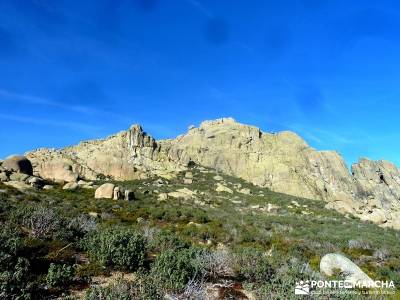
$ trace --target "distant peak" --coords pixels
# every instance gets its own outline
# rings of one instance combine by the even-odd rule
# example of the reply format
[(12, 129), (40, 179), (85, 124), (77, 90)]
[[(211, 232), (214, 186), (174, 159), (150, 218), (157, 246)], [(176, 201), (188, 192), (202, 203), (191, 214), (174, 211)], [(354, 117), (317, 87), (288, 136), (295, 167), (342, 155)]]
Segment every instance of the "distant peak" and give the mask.
[(232, 124), (237, 123), (234, 118), (230, 117), (225, 117), (227, 118), (220, 118), (213, 120), (207, 120), (203, 121), (200, 125), (200, 127), (205, 127), (217, 125), (222, 124)]
[(143, 131), (143, 130), (140, 124), (134, 124), (130, 126), (129, 130), (134, 131)]

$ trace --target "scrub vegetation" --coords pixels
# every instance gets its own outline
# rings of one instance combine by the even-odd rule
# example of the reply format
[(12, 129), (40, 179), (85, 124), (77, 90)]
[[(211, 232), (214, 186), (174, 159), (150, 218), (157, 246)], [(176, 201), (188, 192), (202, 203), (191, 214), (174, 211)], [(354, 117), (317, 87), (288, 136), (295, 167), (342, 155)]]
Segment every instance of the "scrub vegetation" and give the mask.
[[(211, 170), (193, 167), (193, 183), (183, 184), (185, 173), (173, 179), (152, 178), (127, 182), (117, 182), (120, 186), (134, 190), (137, 199), (131, 202), (106, 199), (94, 199), (94, 189), (63, 190), (60, 185), (50, 190), (21, 192), (0, 183), (0, 299), (162, 299), (166, 295), (178, 299), (203, 299), (212, 289), (223, 299), (247, 299), (250, 292), (255, 299), (289, 299), (294, 296), (295, 281), (325, 278), (319, 272), (319, 261), (323, 255), (334, 252), (344, 254), (359, 266), (374, 280), (392, 280), (400, 288), (400, 233), (394, 230), (377, 226), (324, 208), (325, 202), (288, 196), (254, 186), (239, 179), (221, 174), (223, 184), (233, 192), (215, 192), (217, 174)], [(174, 192), (185, 187), (195, 193), (190, 197), (160, 199), (159, 194)], [(101, 279), (105, 284), (96, 284)], [(400, 297), (398, 292), (392, 298)]]

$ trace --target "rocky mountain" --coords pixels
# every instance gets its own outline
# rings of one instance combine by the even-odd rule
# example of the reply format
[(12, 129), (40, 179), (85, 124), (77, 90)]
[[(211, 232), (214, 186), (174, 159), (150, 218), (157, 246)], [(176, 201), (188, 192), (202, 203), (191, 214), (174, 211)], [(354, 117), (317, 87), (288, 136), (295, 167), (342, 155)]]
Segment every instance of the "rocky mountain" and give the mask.
[(82, 142), (78, 145), (61, 149), (39, 149), (25, 154), (32, 163), (35, 174), (43, 178), (58, 181), (76, 181), (80, 179), (93, 180), (108, 177), (119, 180), (141, 179), (154, 175), (170, 178), (193, 163), (212, 168), (220, 172), (238, 177), (259, 186), (266, 187), (274, 191), (306, 198), (323, 200), (327, 202), (327, 207), (385, 226), (400, 228), (400, 170), (392, 163), (385, 161), (374, 161), (362, 159), (351, 167), (351, 173), (340, 155), (334, 151), (318, 151), (310, 147), (303, 139), (293, 132), (267, 133), (253, 126), (241, 124), (229, 117), (201, 123), (199, 127), (191, 126), (187, 133), (173, 139), (157, 141), (145, 133), (140, 125), (133, 125), (130, 129), (104, 139)]

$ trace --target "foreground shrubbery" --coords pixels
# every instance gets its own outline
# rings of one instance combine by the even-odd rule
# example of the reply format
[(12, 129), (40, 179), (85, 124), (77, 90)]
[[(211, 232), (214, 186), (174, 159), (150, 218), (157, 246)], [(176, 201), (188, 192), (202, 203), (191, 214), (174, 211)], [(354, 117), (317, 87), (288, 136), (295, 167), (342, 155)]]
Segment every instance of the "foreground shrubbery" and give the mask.
[(116, 281), (105, 287), (97, 287), (89, 289), (86, 293), (85, 300), (97, 300), (101, 299), (118, 300), (159, 300), (164, 299), (164, 295), (152, 278), (144, 275), (140, 275), (132, 281), (125, 280), (121, 278)]
[(47, 285), (52, 288), (57, 287), (64, 287), (68, 284), (73, 281), (73, 279), (75, 272), (74, 268), (72, 266), (64, 265), (66, 264), (61, 265), (57, 265), (52, 263), (49, 268), (48, 271), (46, 278)]
[(161, 253), (156, 259), (152, 268), (151, 273), (165, 290), (176, 292), (182, 291), (190, 280), (200, 276), (201, 272), (200, 267), (197, 262), (197, 258), (201, 251), (192, 247), (188, 248), (167, 250)]
[(235, 255), (237, 272), (239, 276), (248, 282), (261, 283), (269, 282), (274, 274), (274, 270), (272, 268), (270, 263), (263, 252), (250, 248), (245, 248)]
[(93, 258), (106, 267), (115, 267), (124, 270), (134, 271), (143, 266), (146, 255), (146, 242), (143, 236), (132, 230), (118, 227), (112, 228), (114, 227), (96, 231), (89, 235), (84, 241), (84, 247)]
[(29, 290), (29, 278), (30, 262), (24, 257), (20, 256), (20, 253), (23, 247), (23, 240), (19, 235), (17, 229), (8, 227), (0, 223), (0, 295), (0, 299), (29, 299), (30, 295)]
[[(177, 299), (202, 299), (212, 285), (218, 285), (223, 293), (222, 299), (234, 299), (241, 288), (252, 292), (256, 299), (291, 299), (296, 279), (324, 279), (319, 272), (319, 261), (324, 254), (331, 252), (342, 252), (356, 263), (374, 279), (394, 280), (397, 287), (400, 283), (400, 255), (398, 247), (398, 233), (352, 219), (347, 219), (334, 212), (325, 210), (323, 204), (304, 199), (295, 199), (313, 213), (305, 216), (296, 211), (290, 214), (288, 206), (294, 198), (262, 190), (266, 197), (259, 197), (255, 187), (253, 195), (217, 195), (207, 184), (207, 176), (213, 178), (213, 173), (201, 173), (194, 176), (204, 176), (206, 181), (196, 183), (198, 201), (206, 203), (200, 206), (193, 201), (157, 201), (157, 193), (169, 192), (181, 187), (178, 181), (154, 188), (149, 182), (155, 179), (123, 183), (137, 192), (137, 200), (132, 202), (93, 199), (92, 190), (67, 191), (57, 188), (35, 195), (25, 195), (1, 184), (0, 191), (0, 299), (49, 299), (68, 294), (72, 288), (94, 286), (87, 291), (86, 300), (103, 299), (161, 299), (166, 293)], [(250, 207), (263, 206), (267, 201), (281, 207), (278, 214), (270, 214)], [(96, 286), (97, 282), (115, 277), (120, 272), (123, 279), (109, 282), (109, 286)], [(234, 205), (230, 200), (236, 197)]]

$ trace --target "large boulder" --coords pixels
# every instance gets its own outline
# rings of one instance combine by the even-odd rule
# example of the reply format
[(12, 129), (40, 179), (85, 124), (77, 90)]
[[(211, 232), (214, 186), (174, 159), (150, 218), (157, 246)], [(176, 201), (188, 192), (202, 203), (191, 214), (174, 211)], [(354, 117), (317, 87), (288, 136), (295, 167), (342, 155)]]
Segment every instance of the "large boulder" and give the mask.
[(184, 179), (183, 183), (186, 184), (192, 184), (193, 183), (193, 179), (191, 178), (184, 178)]
[(68, 182), (70, 183), (66, 183), (63, 187), (64, 190), (70, 190), (72, 191), (78, 189), (79, 185), (75, 182)]
[(168, 194), (166, 193), (160, 193), (158, 196), (158, 200), (160, 201), (164, 201), (168, 200)]
[(124, 189), (118, 186), (116, 186), (115, 188), (114, 186), (113, 195), (113, 199), (116, 200), (120, 200), (124, 199), (125, 192)]
[(133, 191), (129, 190), (125, 190), (125, 201), (130, 201), (135, 200), (135, 195)]
[(20, 173), (12, 173), (10, 176), (10, 180), (13, 181), (19, 181), (23, 182), (27, 180), (29, 177), (29, 175), (28, 174)]
[(212, 178), (216, 181), (222, 181), (223, 179), (223, 177), (219, 175), (217, 175)]
[(4, 172), (0, 172), (0, 182), (4, 182), (9, 180), (9, 179), (6, 173)]
[(113, 199), (115, 185), (111, 183), (105, 183), (96, 189), (95, 194), (95, 198), (102, 198)]
[(31, 188), (32, 187), (24, 182), (20, 181), (8, 181), (3, 183), (5, 184), (19, 190), (24, 191)]
[(387, 222), (388, 221), (385, 212), (381, 209), (375, 209), (370, 211), (369, 211), (360, 216), (361, 220), (368, 221), (378, 224), (383, 224)]
[(320, 264), (320, 272), (327, 276), (332, 276), (339, 272), (346, 275), (345, 280), (349, 282), (353, 287), (358, 286), (362, 286), (375, 287), (374, 281), (366, 274), (355, 264), (351, 260), (344, 256), (340, 254), (336, 253), (329, 253), (322, 257)]
[(233, 193), (232, 189), (231, 189), (224, 185), (220, 183), (217, 183), (216, 191), (219, 192), (224, 192), (232, 194)]
[(31, 162), (25, 157), (23, 156), (19, 156), (15, 155), (8, 158), (2, 163), (2, 167), (8, 171), (13, 172), (17, 172), (29, 175), (33, 175), (33, 170)]
[(181, 199), (187, 200), (194, 199), (196, 194), (196, 192), (188, 189), (187, 188), (184, 188), (180, 189), (176, 190), (178, 191), (171, 192), (167, 194), (167, 198), (169, 197)]
[(252, 194), (251, 190), (248, 188), (243, 188), (239, 190), (240, 193), (248, 195)]
[(26, 180), (27, 183), (34, 187), (40, 188), (44, 186), (45, 184), (44, 180), (38, 177), (32, 176), (27, 179), (29, 180)]
[(74, 172), (71, 164), (61, 161), (56, 161), (48, 163), (44, 166), (42, 171), (39, 174), (43, 177), (50, 180), (58, 182), (75, 182), (77, 181), (79, 176), (78, 173)]

